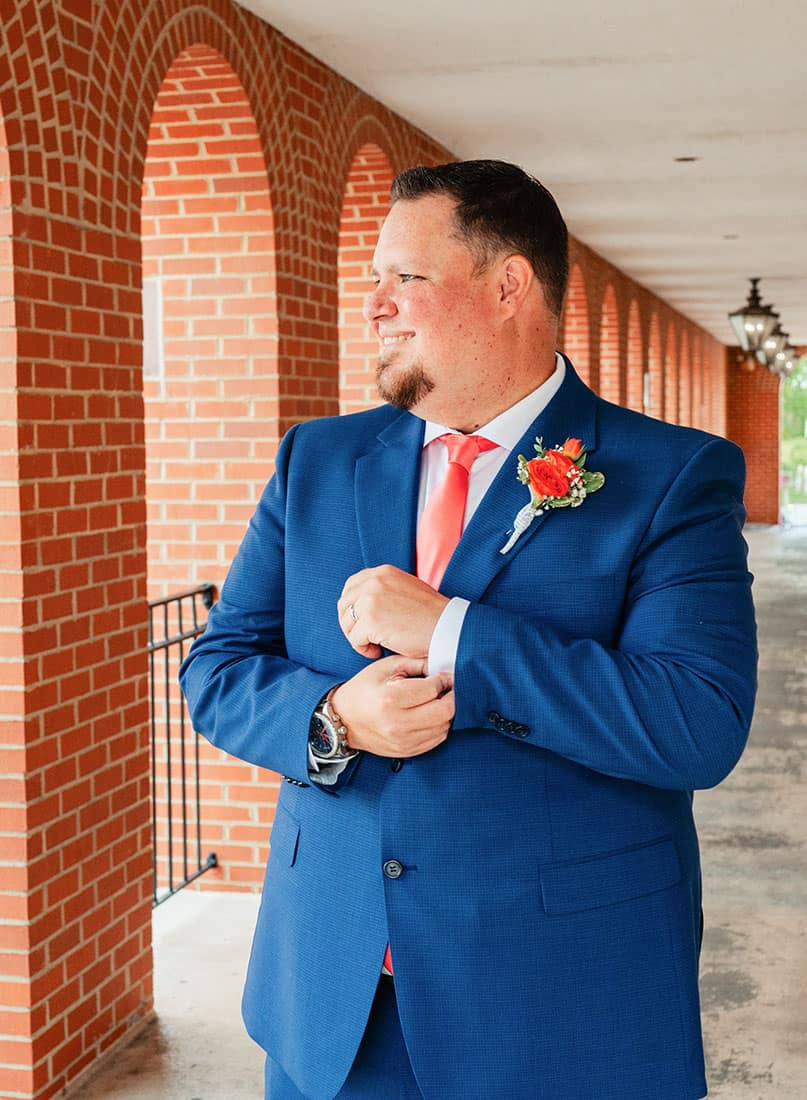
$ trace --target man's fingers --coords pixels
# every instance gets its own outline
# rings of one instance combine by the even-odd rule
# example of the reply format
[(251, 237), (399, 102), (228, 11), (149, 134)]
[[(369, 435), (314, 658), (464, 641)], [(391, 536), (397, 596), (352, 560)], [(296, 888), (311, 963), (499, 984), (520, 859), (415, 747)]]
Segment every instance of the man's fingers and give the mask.
[(424, 678), (427, 672), (427, 661), (422, 658), (414, 658), (397, 655), (392, 655), (379, 661), (372, 667), (379, 680), (385, 682), (403, 680), (410, 678)]
[(393, 679), (389, 685), (395, 704), (402, 709), (410, 709), (433, 701), (439, 698), (445, 693), (444, 682), (440, 675), (425, 677), (414, 675), (404, 679)]

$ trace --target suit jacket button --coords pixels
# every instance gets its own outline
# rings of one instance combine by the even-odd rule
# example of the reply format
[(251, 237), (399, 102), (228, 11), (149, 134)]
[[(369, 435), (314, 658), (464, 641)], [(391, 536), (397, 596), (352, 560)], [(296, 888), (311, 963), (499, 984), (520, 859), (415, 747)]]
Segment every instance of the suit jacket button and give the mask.
[(386, 877), (392, 879), (396, 879), (400, 878), (404, 870), (403, 865), (397, 860), (387, 860), (383, 865), (383, 872)]
[(403, 759), (397, 758), (392, 760), (390, 766), (392, 771), (395, 773), (399, 772), (403, 766)]

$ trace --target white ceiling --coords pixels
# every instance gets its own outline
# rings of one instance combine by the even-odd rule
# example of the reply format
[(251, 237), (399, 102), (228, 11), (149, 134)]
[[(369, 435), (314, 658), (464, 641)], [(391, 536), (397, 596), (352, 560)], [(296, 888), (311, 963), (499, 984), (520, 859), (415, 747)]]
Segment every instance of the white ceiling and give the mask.
[[(762, 297), (780, 312), (782, 325), (796, 343), (807, 344), (807, 69), (804, 65), (807, 9), (799, 0), (707, 0), (664, 3), (630, 0), (570, 0), (542, 5), (538, 0), (397, 0), (396, 4), (365, 0), (241, 0), (242, 4), (462, 157), (496, 157), (520, 163), (554, 191), (573, 234), (726, 343), (733, 342), (726, 314), (746, 301), (749, 275), (760, 275)], [(679, 156), (699, 157), (695, 163), (675, 163)]]

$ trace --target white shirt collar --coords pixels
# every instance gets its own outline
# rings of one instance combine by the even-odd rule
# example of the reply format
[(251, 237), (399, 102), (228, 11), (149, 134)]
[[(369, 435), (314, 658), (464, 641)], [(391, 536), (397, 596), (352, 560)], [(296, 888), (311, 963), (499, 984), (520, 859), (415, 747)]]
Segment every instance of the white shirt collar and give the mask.
[[(549, 378), (519, 401), (473, 433), (484, 437), (509, 451), (513, 449), (532, 423), (549, 403), (559, 389), (565, 378), (565, 362), (561, 353), (556, 353), (556, 368)], [(428, 446), (433, 440), (446, 433), (458, 434), (455, 430), (426, 420), (423, 447)]]

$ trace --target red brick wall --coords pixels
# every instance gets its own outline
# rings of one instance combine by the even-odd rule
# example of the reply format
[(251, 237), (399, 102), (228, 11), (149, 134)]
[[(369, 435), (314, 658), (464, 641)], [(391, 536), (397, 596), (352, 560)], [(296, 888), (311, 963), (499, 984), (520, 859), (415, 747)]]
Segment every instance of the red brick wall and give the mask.
[(375, 361), (377, 353), (377, 343), (364, 319), (362, 309), (370, 284), (372, 259), (380, 227), (389, 209), (389, 194), (393, 176), (392, 169), (385, 152), (369, 142), (358, 151), (351, 167), (346, 186), (339, 231), (339, 382), (340, 412), (346, 413), (363, 410), (379, 403), (375, 382)]
[(665, 391), (660, 331), (658, 313), (654, 311), (650, 319), (648, 342), (648, 353), (646, 372), (646, 381), (649, 387), (649, 395), (646, 394), (645, 411), (650, 415), (661, 419), (664, 415), (664, 399)]
[[(650, 405), (644, 412), (674, 422), (686, 422), (724, 435), (725, 422), (723, 345), (585, 245), (572, 238), (570, 251), (572, 263), (569, 290), (561, 323), (561, 347), (593, 388), (604, 396), (642, 411), (645, 373), (649, 375)], [(688, 406), (684, 390), (692, 393), (691, 419), (683, 421), (681, 411)]]
[(636, 411), (643, 412), (643, 392), (645, 364), (644, 346), (638, 304), (635, 298), (631, 298), (628, 316), (627, 356), (627, 405)]
[(28, 1050), (32, 1028), (29, 962), (30, 942), (27, 864), (37, 851), (29, 845), (28, 828), (29, 823), (24, 685), (27, 677), (23, 639), (22, 499), (20, 483), (15, 319), (10, 166), (5, 130), (0, 119), (0, 625), (0, 721), (3, 730), (0, 745), (0, 831), (3, 837), (0, 876), (0, 1031), (3, 1061), (11, 1068), (0, 1073), (3, 1090), (29, 1085)]
[(196, 46), (182, 52), (166, 75), (154, 108), (146, 156), (142, 212), (143, 278), (162, 293), (162, 332), (147, 332), (149, 350), (162, 349), (161, 373), (144, 377), (146, 429), (149, 593), (153, 598), (206, 581), (220, 584), (258, 498), (277, 446), (277, 333), (274, 233), (267, 175), (256, 124), (243, 87), (228, 63), (209, 47)]
[(590, 353), (590, 311), (586, 287), (580, 264), (572, 262), (571, 266), (569, 282), (559, 331), (561, 335), (561, 350), (571, 359), (580, 377), (587, 382), (591, 382)]
[(743, 448), (747, 465), (747, 480), (745, 501), (749, 520), (764, 523), (775, 524), (780, 521), (779, 492), (781, 435), (780, 424), (781, 380), (767, 369), (758, 365), (752, 370), (746, 369), (746, 361), (738, 347), (725, 348), (724, 360), (726, 403), (727, 436)]
[(678, 379), (679, 367), (676, 346), (676, 330), (671, 324), (668, 328), (665, 348), (664, 371), (664, 411), (665, 419), (673, 423), (679, 423), (679, 383)]
[(679, 368), (679, 423), (690, 426), (692, 422), (691, 411), (692, 363), (688, 330), (684, 329), (681, 333)]
[[(196, 45), (182, 52), (166, 74), (155, 103), (148, 139), (143, 187), (142, 234), (144, 284), (157, 295), (161, 308), (146, 327), (144, 388), (146, 433), (149, 596), (156, 599), (207, 581), (220, 586), (260, 494), (278, 443), (278, 383), (274, 229), (266, 168), (255, 119), (243, 87), (230, 65), (210, 47)], [(204, 854), (214, 848), (220, 864), (203, 882), (216, 888), (260, 884), (259, 862), (265, 848), (279, 781), (277, 776), (231, 758), (202, 741), (197, 772), (201, 786)], [(180, 653), (173, 649), (167, 667), (161, 658), (155, 662), (156, 783), (158, 887), (168, 887), (169, 826), (166, 813), (169, 788), (175, 822), (182, 818), (182, 780), (177, 679)], [(186, 871), (184, 836), (176, 827), (171, 834), (173, 882), (181, 881)], [(168, 783), (165, 678), (172, 685), (170, 789)], [(193, 791), (197, 770), (191, 737), (186, 739), (186, 776)]]
[(604, 398), (617, 403), (624, 403), (626, 398), (626, 379), (627, 363), (622, 354), (616, 297), (613, 287), (608, 285), (602, 302), (600, 328), (599, 375), (599, 391)]
[[(9, 156), (0, 155), (0, 602), (3, 612), (0, 706), (5, 728), (0, 808), (7, 855), (0, 896), (0, 1095), (46, 1100), (144, 1021), (151, 1010), (149, 728), (146, 605), (148, 594), (198, 578), (219, 581), (262, 482), (270, 476), (277, 441), (295, 420), (339, 411), (341, 335), (344, 402), (366, 403), (368, 359), (358, 328), (347, 332), (359, 289), (341, 280), (345, 327), (340, 334), (340, 257), (347, 264), (348, 221), (358, 249), (368, 250), (380, 217), (390, 169), (448, 158), (447, 151), (229, 0), (22, 1), (4, 8), (0, 30), (0, 108)], [(603, 377), (610, 387), (616, 346), (621, 400), (630, 355), (634, 378), (646, 347), (660, 415), (665, 379), (658, 331), (688, 332), (698, 386), (694, 421), (719, 430), (725, 425), (725, 361), (722, 346), (578, 241), (573, 242), (574, 277), (565, 316), (564, 343), (583, 375), (599, 387), (601, 349), (609, 349)], [(218, 882), (255, 889), (276, 791), (266, 776), (211, 755), (205, 794), (211, 814), (209, 843), (226, 862)], [(142, 276), (163, 282), (164, 374), (142, 380)], [(627, 339), (629, 302), (637, 311)], [(345, 369), (354, 352), (361, 368)]]
[[(218, 53), (238, 78), (257, 130), (259, 157), (238, 165), (237, 194), (262, 161), (274, 204), (276, 408), (265, 410), (251, 461), (263, 464), (262, 480), (270, 475), (275, 442), (294, 419), (336, 410), (338, 388), (336, 257), (344, 179), (369, 119), (394, 145), (398, 164), (442, 156), (437, 146), (238, 7), (222, 0), (190, 6), (174, 0), (90, 4), (27, 2), (6, 9), (0, 22), (0, 115), (6, 120), (14, 220), (10, 236), (17, 291), (17, 362), (5, 285), (0, 283), (0, 396), (9, 447), (0, 449), (7, 485), (1, 598), (11, 602), (4, 651), (23, 660), (4, 663), (3, 715), (8, 718), (2, 810), (15, 868), (3, 870), (0, 1095), (51, 1097), (143, 1019), (151, 1008), (147, 593), (143, 379), (141, 377), (141, 197), (153, 107), (167, 73), (185, 49), (203, 43)], [(251, 272), (260, 258), (262, 277), (273, 274), (265, 231), (242, 226)], [(257, 782), (228, 792), (248, 822), (262, 787)], [(249, 884), (268, 825), (256, 826), (251, 840)], [(161, 410), (166, 425), (178, 420), (176, 401), (203, 401), (203, 395), (171, 395), (174, 408)], [(233, 120), (233, 101), (219, 103), (222, 118)], [(272, 343), (272, 333), (255, 328), (246, 335)], [(196, 316), (171, 316), (171, 323), (193, 326)], [(178, 259), (211, 255), (189, 246)], [(252, 481), (253, 471), (235, 473), (240, 487)], [(172, 545), (188, 544), (187, 532), (170, 535)], [(264, 400), (264, 389), (234, 400)], [(203, 376), (200, 357), (194, 359), (194, 382)]]

